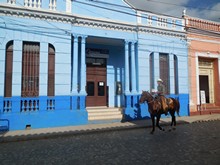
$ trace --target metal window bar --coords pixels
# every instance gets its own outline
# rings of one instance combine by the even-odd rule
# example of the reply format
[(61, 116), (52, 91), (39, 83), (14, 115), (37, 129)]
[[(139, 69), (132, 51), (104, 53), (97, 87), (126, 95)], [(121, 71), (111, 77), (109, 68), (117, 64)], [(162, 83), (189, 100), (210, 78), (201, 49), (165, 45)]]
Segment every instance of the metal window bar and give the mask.
[(39, 54), (40, 48), (39, 43), (24, 43), (23, 48), (22, 67), (22, 97), (37, 97), (39, 94)]
[(168, 94), (170, 93), (169, 86), (169, 62), (168, 55), (166, 54), (160, 53), (160, 78), (163, 80), (163, 84), (165, 85), (165, 89), (167, 95)]

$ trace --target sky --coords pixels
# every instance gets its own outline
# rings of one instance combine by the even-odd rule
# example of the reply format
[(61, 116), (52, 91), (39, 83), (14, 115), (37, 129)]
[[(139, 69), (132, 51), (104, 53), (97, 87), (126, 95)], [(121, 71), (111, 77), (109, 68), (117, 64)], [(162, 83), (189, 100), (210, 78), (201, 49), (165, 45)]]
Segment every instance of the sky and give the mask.
[(220, 0), (126, 0), (129, 2), (138, 9), (149, 11), (155, 13), (168, 15), (176, 17), (182, 17), (182, 12), (185, 8), (186, 10), (186, 15), (199, 18), (213, 21), (218, 22), (220, 22)]

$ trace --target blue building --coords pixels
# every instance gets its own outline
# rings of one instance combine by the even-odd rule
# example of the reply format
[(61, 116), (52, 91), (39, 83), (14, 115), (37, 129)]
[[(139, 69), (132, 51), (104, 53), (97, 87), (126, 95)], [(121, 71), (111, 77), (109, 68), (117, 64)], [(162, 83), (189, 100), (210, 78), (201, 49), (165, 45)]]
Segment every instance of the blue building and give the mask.
[[(91, 122), (106, 122), (105, 119), (118, 120), (134, 120), (148, 117), (147, 106), (138, 104), (138, 100), (142, 90), (152, 90), (156, 88), (156, 80), (161, 77), (166, 84), (167, 95), (179, 98), (181, 105), (180, 115), (188, 115), (188, 92), (187, 49), (185, 38), (184, 20), (182, 19), (149, 13), (136, 10), (124, 0), (99, 1), (89, 0), (74, 1), (68, 0), (64, 1), (48, 0), (0, 0), (0, 100), (0, 118), (10, 120), (10, 130), (20, 130), (28, 128), (38, 128), (87, 124)], [(101, 114), (108, 116), (101, 118), (95, 118)], [(93, 117), (95, 111), (100, 113)]]

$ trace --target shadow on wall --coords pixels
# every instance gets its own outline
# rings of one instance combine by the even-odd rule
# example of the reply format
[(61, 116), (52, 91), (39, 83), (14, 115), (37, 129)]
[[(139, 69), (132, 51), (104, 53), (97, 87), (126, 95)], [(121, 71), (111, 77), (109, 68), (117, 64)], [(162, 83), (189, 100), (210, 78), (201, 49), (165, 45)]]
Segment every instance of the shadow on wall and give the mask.
[(133, 109), (129, 111), (132, 111), (132, 113), (125, 113), (125, 110), (124, 110), (122, 122), (130, 121), (135, 120), (139, 120), (150, 119), (150, 114), (149, 116), (148, 108), (147, 104), (142, 104), (136, 103)]

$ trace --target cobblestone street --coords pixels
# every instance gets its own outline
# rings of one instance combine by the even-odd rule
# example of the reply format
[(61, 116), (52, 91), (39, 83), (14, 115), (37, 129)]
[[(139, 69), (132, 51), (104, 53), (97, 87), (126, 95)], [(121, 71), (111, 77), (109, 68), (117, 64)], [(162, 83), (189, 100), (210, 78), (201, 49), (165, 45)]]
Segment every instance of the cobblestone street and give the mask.
[(164, 127), (167, 131), (163, 132), (156, 129), (154, 136), (150, 134), (151, 128), (130, 129), (119, 131), (111, 131), (68, 136), (41, 140), (35, 140), (15, 142), (0, 143), (0, 165), (10, 165), (14, 164), (18, 165), (33, 164), (77, 164), (94, 164), (98, 165), (109, 164), (123, 165), (132, 164), (139, 165), (148, 164), (159, 164), (157, 165), (166, 164), (201, 164), (199, 165), (208, 164), (216, 165), (220, 164), (220, 120), (214, 121), (178, 125), (176, 130), (169, 132), (168, 127)]

